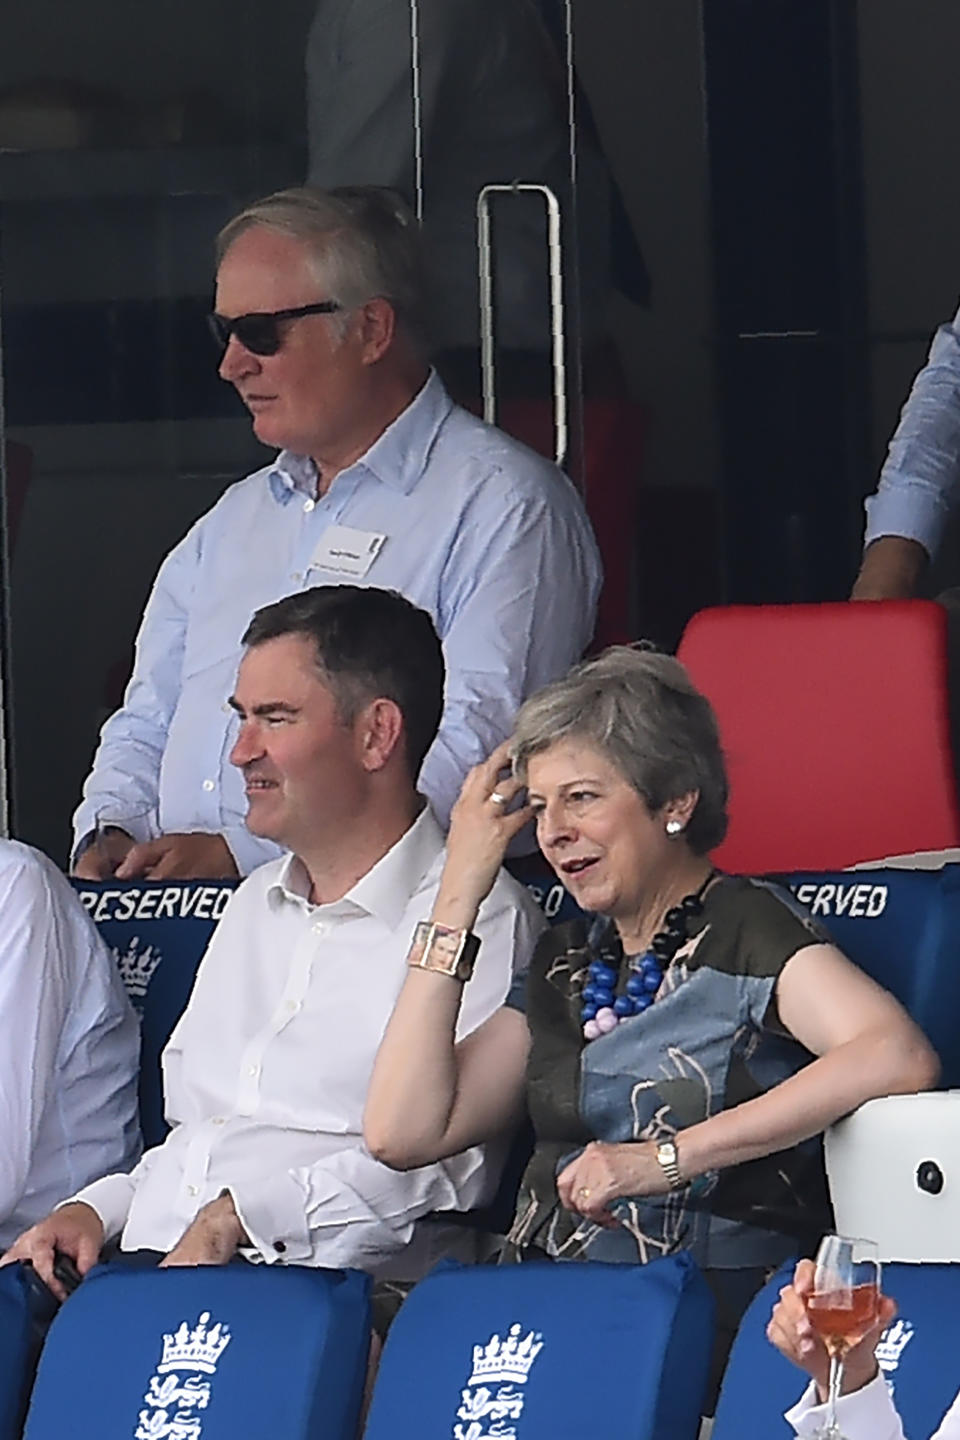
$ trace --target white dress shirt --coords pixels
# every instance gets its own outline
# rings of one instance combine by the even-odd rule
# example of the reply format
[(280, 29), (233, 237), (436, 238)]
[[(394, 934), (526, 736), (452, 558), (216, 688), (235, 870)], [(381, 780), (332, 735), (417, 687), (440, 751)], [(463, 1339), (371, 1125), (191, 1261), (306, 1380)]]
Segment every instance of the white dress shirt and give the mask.
[(140, 1034), (115, 963), (65, 878), (46, 857), (23, 844), (0, 839), (0, 1252), (26, 1228), (45, 1216), (64, 1194), (112, 1170), (131, 1167), (139, 1154), (136, 1081)]
[[(904, 1440), (904, 1431), (882, 1372), (859, 1391), (840, 1397), (837, 1408), (837, 1420), (845, 1440)], [(800, 1401), (784, 1416), (803, 1440), (818, 1435), (827, 1415), (827, 1405), (818, 1404), (815, 1385), (812, 1380)], [(931, 1440), (960, 1440), (960, 1396), (957, 1396)]]
[[(403, 980), (414, 925), (430, 915), (444, 863), (443, 832), (427, 808), (400, 840), (340, 901), (312, 906), (303, 864), (293, 855), (260, 868), (236, 890), (202, 960), (193, 993), (163, 1055), (166, 1114), (174, 1128), (164, 1144), (148, 1152), (131, 1176), (110, 1176), (79, 1194), (102, 1217), (108, 1239), (122, 1230), (122, 1249), (170, 1251), (201, 1207), (228, 1189), (250, 1241), (249, 1259), (350, 1267), (404, 1277), (422, 1264), (407, 1250), (418, 1218), (438, 1210), (466, 1210), (485, 1199), (495, 1178), (482, 1147), (408, 1173), (396, 1173), (373, 1159), (363, 1144), (362, 1117), (374, 1057)], [(530, 897), (502, 872), (476, 926), (482, 943), (474, 977), (465, 989), (459, 1032), (469, 1033), (501, 1005), (515, 969), (526, 967), (543, 919)]]

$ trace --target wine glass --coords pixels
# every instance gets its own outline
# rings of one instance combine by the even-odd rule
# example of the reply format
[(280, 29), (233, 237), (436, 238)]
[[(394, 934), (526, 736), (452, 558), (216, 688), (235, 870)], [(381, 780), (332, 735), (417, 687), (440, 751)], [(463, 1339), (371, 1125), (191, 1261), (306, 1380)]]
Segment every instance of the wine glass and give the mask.
[(817, 1440), (844, 1440), (837, 1421), (836, 1408), (841, 1389), (844, 1357), (877, 1323), (879, 1318), (880, 1268), (876, 1244), (869, 1240), (831, 1235), (822, 1238), (817, 1254), (813, 1291), (807, 1298), (807, 1311), (811, 1326), (823, 1342), (830, 1359), (827, 1424), (817, 1432)]

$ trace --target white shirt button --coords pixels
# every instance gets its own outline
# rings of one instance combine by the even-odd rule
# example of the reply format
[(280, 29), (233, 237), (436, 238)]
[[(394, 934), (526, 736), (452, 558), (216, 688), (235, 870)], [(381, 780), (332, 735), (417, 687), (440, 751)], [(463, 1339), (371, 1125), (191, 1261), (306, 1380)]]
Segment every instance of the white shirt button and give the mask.
[(303, 509), (304, 513), (309, 513), (314, 510), (316, 503), (315, 499), (309, 498), (304, 502)]
[(299, 1001), (292, 1000), (287, 1003), (287, 1009), (289, 1013), (294, 1014), (300, 1011), (301, 1007), (301, 1002)]
[(260, 1070), (259, 1065), (250, 1065), (248, 1073), (250, 1077), (255, 1078), (259, 1074)]
[(225, 1118), (221, 1116), (213, 1116), (212, 1119), (212, 1123), (217, 1126), (222, 1126), (225, 1122)]
[(314, 922), (313, 929), (314, 933), (320, 936), (324, 935), (327, 931), (327, 926), (323, 921)]
[(297, 571), (291, 573), (291, 580), (296, 583), (300, 583), (303, 578), (303, 572)]
[(211, 779), (205, 779), (202, 784), (202, 789), (206, 792), (212, 792), (215, 788), (215, 781)]
[(188, 1192), (191, 1197), (196, 1197), (199, 1193), (199, 1188), (195, 1185), (188, 1185)]

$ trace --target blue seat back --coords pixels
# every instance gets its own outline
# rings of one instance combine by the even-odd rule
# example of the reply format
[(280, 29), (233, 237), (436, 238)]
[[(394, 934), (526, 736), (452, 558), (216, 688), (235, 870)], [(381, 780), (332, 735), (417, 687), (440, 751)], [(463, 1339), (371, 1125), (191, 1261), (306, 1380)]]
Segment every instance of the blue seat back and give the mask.
[[(956, 1358), (960, 1350), (960, 1264), (913, 1265), (894, 1263), (884, 1266), (883, 1290), (898, 1303), (898, 1317), (885, 1332), (876, 1352), (908, 1436), (932, 1436), (957, 1392), (960, 1376)], [(756, 1296), (742, 1320), (725, 1373), (711, 1440), (796, 1440), (792, 1428), (781, 1418), (805, 1390), (807, 1378), (772, 1347), (764, 1334), (781, 1287), (792, 1277), (793, 1264), (783, 1267)]]
[(302, 1267), (237, 1266), (149, 1269), (114, 1264), (96, 1268), (64, 1305), (53, 1324), (42, 1355), (24, 1433), (26, 1440), (102, 1440), (107, 1437), (201, 1436), (203, 1440), (320, 1440), (354, 1440), (365, 1378), (370, 1333), (369, 1278), (359, 1272), (320, 1271)]
[(129, 996), (142, 1021), (139, 1087), (140, 1119), (145, 1148), (161, 1143), (168, 1130), (164, 1117), (160, 1055), (190, 996), (197, 968), (216, 925), (238, 881), (92, 882), (73, 879), (74, 889), (115, 956)]
[(796, 1440), (795, 1433), (783, 1418), (783, 1413), (798, 1400), (806, 1385), (806, 1376), (779, 1354), (766, 1338), (766, 1328), (781, 1288), (792, 1278), (796, 1262), (790, 1261), (781, 1268), (754, 1297), (743, 1316), (726, 1365), (716, 1411), (711, 1440), (777, 1440)]
[(693, 1440), (697, 1433), (713, 1335), (713, 1305), (705, 1282), (688, 1255), (677, 1255), (642, 1266), (537, 1262), (516, 1266), (440, 1267), (419, 1284), (407, 1299), (389, 1333), (377, 1378), (364, 1440), (421, 1440), (425, 1435), (469, 1440), (490, 1434), (515, 1434), (523, 1440), (581, 1440), (585, 1436), (609, 1435), (620, 1440)]
[(37, 1291), (31, 1286), (31, 1279), (24, 1266), (17, 1264), (0, 1268), (0, 1440), (18, 1440), (32, 1382), (39, 1343), (38, 1325), (45, 1317), (37, 1314)]
[(941, 1088), (960, 1087), (960, 865), (950, 864), (937, 871), (907, 870), (891, 868), (854, 872), (797, 872), (780, 877), (825, 927), (848, 956), (898, 998), (935, 1046), (942, 1060)]
[(585, 914), (558, 878), (556, 873), (539, 850), (528, 855), (508, 858), (504, 866), (518, 882), (526, 887), (551, 924), (559, 924)]

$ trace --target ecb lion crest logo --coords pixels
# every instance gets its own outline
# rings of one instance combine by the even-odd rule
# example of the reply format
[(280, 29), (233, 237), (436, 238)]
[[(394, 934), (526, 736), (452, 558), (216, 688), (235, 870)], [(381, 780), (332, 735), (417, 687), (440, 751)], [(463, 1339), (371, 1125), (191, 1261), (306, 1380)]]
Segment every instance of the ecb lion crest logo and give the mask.
[(212, 1382), (219, 1360), (231, 1339), (230, 1331), (218, 1322), (211, 1325), (209, 1312), (203, 1312), (191, 1331), (184, 1320), (173, 1334), (164, 1334), (160, 1361), (143, 1398), (147, 1408), (141, 1410), (132, 1440), (200, 1440), (202, 1429), (202, 1413), (210, 1403)]
[(529, 1331), (524, 1338), (521, 1324), (513, 1323), (505, 1339), (494, 1334), (485, 1345), (474, 1345), (472, 1369), (466, 1386), (461, 1393), (461, 1401), (453, 1431), (453, 1440), (514, 1440), (517, 1434), (516, 1423), (523, 1412), (526, 1384), (532, 1367), (544, 1345), (541, 1334)]

